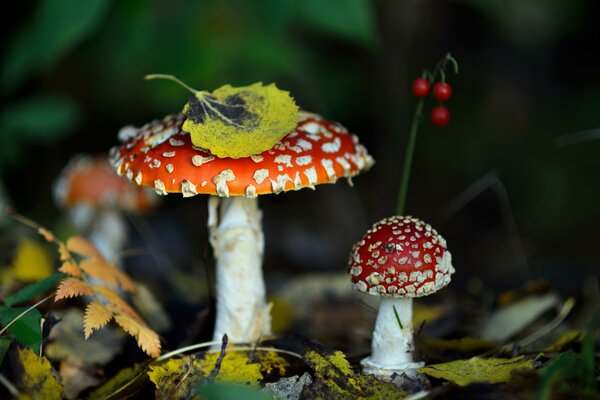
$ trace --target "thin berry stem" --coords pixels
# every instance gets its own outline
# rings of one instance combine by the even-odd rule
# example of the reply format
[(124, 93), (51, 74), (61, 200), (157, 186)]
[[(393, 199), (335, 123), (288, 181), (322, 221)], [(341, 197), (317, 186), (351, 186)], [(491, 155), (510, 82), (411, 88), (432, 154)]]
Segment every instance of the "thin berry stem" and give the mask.
[(397, 210), (396, 211), (397, 215), (403, 215), (404, 213), (409, 182), (416, 140), (419, 125), (422, 119), (422, 112), (425, 98), (421, 98), (417, 103), (409, 134), (409, 140), (406, 148), (403, 168), (401, 182), (400, 190), (398, 198)]

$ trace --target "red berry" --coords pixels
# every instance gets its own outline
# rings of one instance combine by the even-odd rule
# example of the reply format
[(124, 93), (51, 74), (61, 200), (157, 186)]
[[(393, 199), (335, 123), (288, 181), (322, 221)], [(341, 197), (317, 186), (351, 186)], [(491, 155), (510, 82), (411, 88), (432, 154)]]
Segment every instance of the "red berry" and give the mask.
[(447, 125), (450, 121), (450, 111), (445, 106), (439, 105), (432, 109), (431, 116), (431, 120), (433, 124), (439, 127), (443, 127)]
[(428, 80), (424, 78), (420, 77), (421, 78), (416, 78), (413, 83), (412, 88), (413, 94), (417, 97), (424, 97), (428, 95), (430, 88), (430, 84)]
[(436, 99), (440, 101), (446, 101), (451, 97), (452, 91), (451, 87), (448, 83), (444, 82), (438, 82), (434, 85), (433, 90), (433, 94)]

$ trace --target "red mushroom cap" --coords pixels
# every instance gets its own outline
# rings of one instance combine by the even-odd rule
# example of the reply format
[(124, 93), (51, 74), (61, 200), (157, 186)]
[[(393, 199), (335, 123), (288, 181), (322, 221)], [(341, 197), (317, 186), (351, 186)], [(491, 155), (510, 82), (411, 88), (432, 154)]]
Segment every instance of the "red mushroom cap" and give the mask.
[(147, 189), (131, 186), (128, 181), (116, 175), (105, 156), (93, 156), (81, 154), (72, 159), (62, 171), (54, 186), (54, 197), (57, 204), (61, 206), (72, 206), (78, 204), (88, 204), (94, 207), (102, 208), (107, 207), (116, 207), (133, 212), (145, 211), (154, 206), (158, 197)]
[(358, 143), (358, 138), (340, 125), (326, 120), (314, 114), (302, 112), (295, 130), (288, 134), (271, 149), (260, 154), (238, 159), (216, 157), (205, 150), (192, 145), (189, 134), (181, 129), (185, 118), (182, 114), (169, 116), (160, 121), (155, 121), (138, 129), (131, 127), (123, 128), (118, 136), (124, 145), (111, 149), (112, 163), (119, 174), (123, 174), (139, 185), (153, 187), (160, 195), (172, 192), (182, 193), (184, 197), (200, 194), (209, 194), (223, 197), (234, 196), (255, 197), (262, 194), (277, 193), (309, 187), (314, 189), (315, 184), (333, 183), (340, 177), (351, 178), (372, 165), (373, 161), (363, 146)]
[(446, 246), (446, 241), (428, 224), (413, 217), (394, 216), (377, 222), (352, 249), (349, 265), (349, 272), (352, 278), (353, 285), (356, 290), (374, 295), (394, 297), (421, 297), (435, 292), (448, 284), (455, 270), (451, 262), (451, 255)]

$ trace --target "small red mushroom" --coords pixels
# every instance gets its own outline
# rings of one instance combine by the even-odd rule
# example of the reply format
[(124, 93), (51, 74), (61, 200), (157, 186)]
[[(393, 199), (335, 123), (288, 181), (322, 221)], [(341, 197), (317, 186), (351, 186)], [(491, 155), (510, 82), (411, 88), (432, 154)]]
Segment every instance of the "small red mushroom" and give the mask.
[(217, 157), (206, 150), (193, 146), (189, 134), (182, 129), (185, 117), (181, 114), (168, 116), (161, 121), (155, 121), (138, 129), (130, 127), (123, 128), (119, 134), (122, 145), (111, 149), (111, 159), (116, 171), (138, 185), (152, 187), (158, 194), (181, 193), (185, 198), (205, 193), (209, 195), (209, 224), (216, 261), (217, 314), (213, 339), (219, 342), (225, 332), (233, 342), (256, 342), (260, 337), (271, 333), (270, 315), (261, 268), (264, 244), (260, 213), (256, 196), (314, 187), (323, 183), (334, 183), (340, 178), (350, 178), (369, 168), (374, 162), (356, 136), (351, 134), (342, 126), (311, 113), (300, 112), (297, 126), (270, 149), (259, 154), (234, 159)]
[(414, 347), (412, 321), (412, 299), (434, 293), (448, 284), (455, 270), (452, 264), (451, 254), (446, 247), (446, 241), (428, 224), (413, 217), (394, 216), (377, 222), (352, 249), (349, 264), (349, 272), (355, 289), (361, 292), (381, 297), (372, 340), (372, 354), (361, 361), (363, 372), (388, 378), (394, 373), (401, 374), (414, 375), (414, 370), (423, 366), (422, 362), (412, 360)]
[(114, 260), (126, 241), (126, 223), (121, 212), (139, 213), (151, 209), (157, 202), (158, 196), (148, 189), (131, 186), (128, 181), (115, 175), (106, 156), (93, 156), (81, 154), (73, 158), (67, 165), (60, 174), (54, 185), (53, 191), (55, 203), (59, 206), (67, 209), (75, 226), (81, 231), (89, 231), (88, 236), (107, 260)]

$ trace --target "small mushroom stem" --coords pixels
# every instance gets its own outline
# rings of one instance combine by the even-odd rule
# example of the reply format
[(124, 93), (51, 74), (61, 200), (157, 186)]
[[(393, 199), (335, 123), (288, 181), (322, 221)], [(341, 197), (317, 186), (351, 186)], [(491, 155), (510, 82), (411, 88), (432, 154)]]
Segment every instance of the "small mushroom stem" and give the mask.
[(127, 224), (120, 211), (112, 208), (108, 208), (99, 210), (94, 210), (91, 206), (84, 204), (72, 206), (70, 210), (71, 219), (78, 230), (85, 232), (90, 241), (98, 250), (105, 259), (111, 262), (116, 262), (118, 253), (123, 250), (127, 239)]
[(397, 298), (383, 297), (381, 301), (379, 307), (372, 339), (372, 355), (361, 361), (364, 373), (368, 374), (388, 377), (394, 373), (408, 373), (412, 370), (422, 367), (425, 363), (413, 361), (413, 354), (414, 347), (412, 317), (412, 298)]
[(221, 199), (212, 195), (209, 199), (209, 222), (210, 236), (216, 260), (216, 317), (213, 341), (220, 341), (225, 333), (232, 342), (254, 343), (262, 336), (271, 334), (270, 307), (266, 302), (265, 284), (263, 279), (262, 266), (264, 240), (261, 224), (261, 215), (256, 198), (234, 197)]

